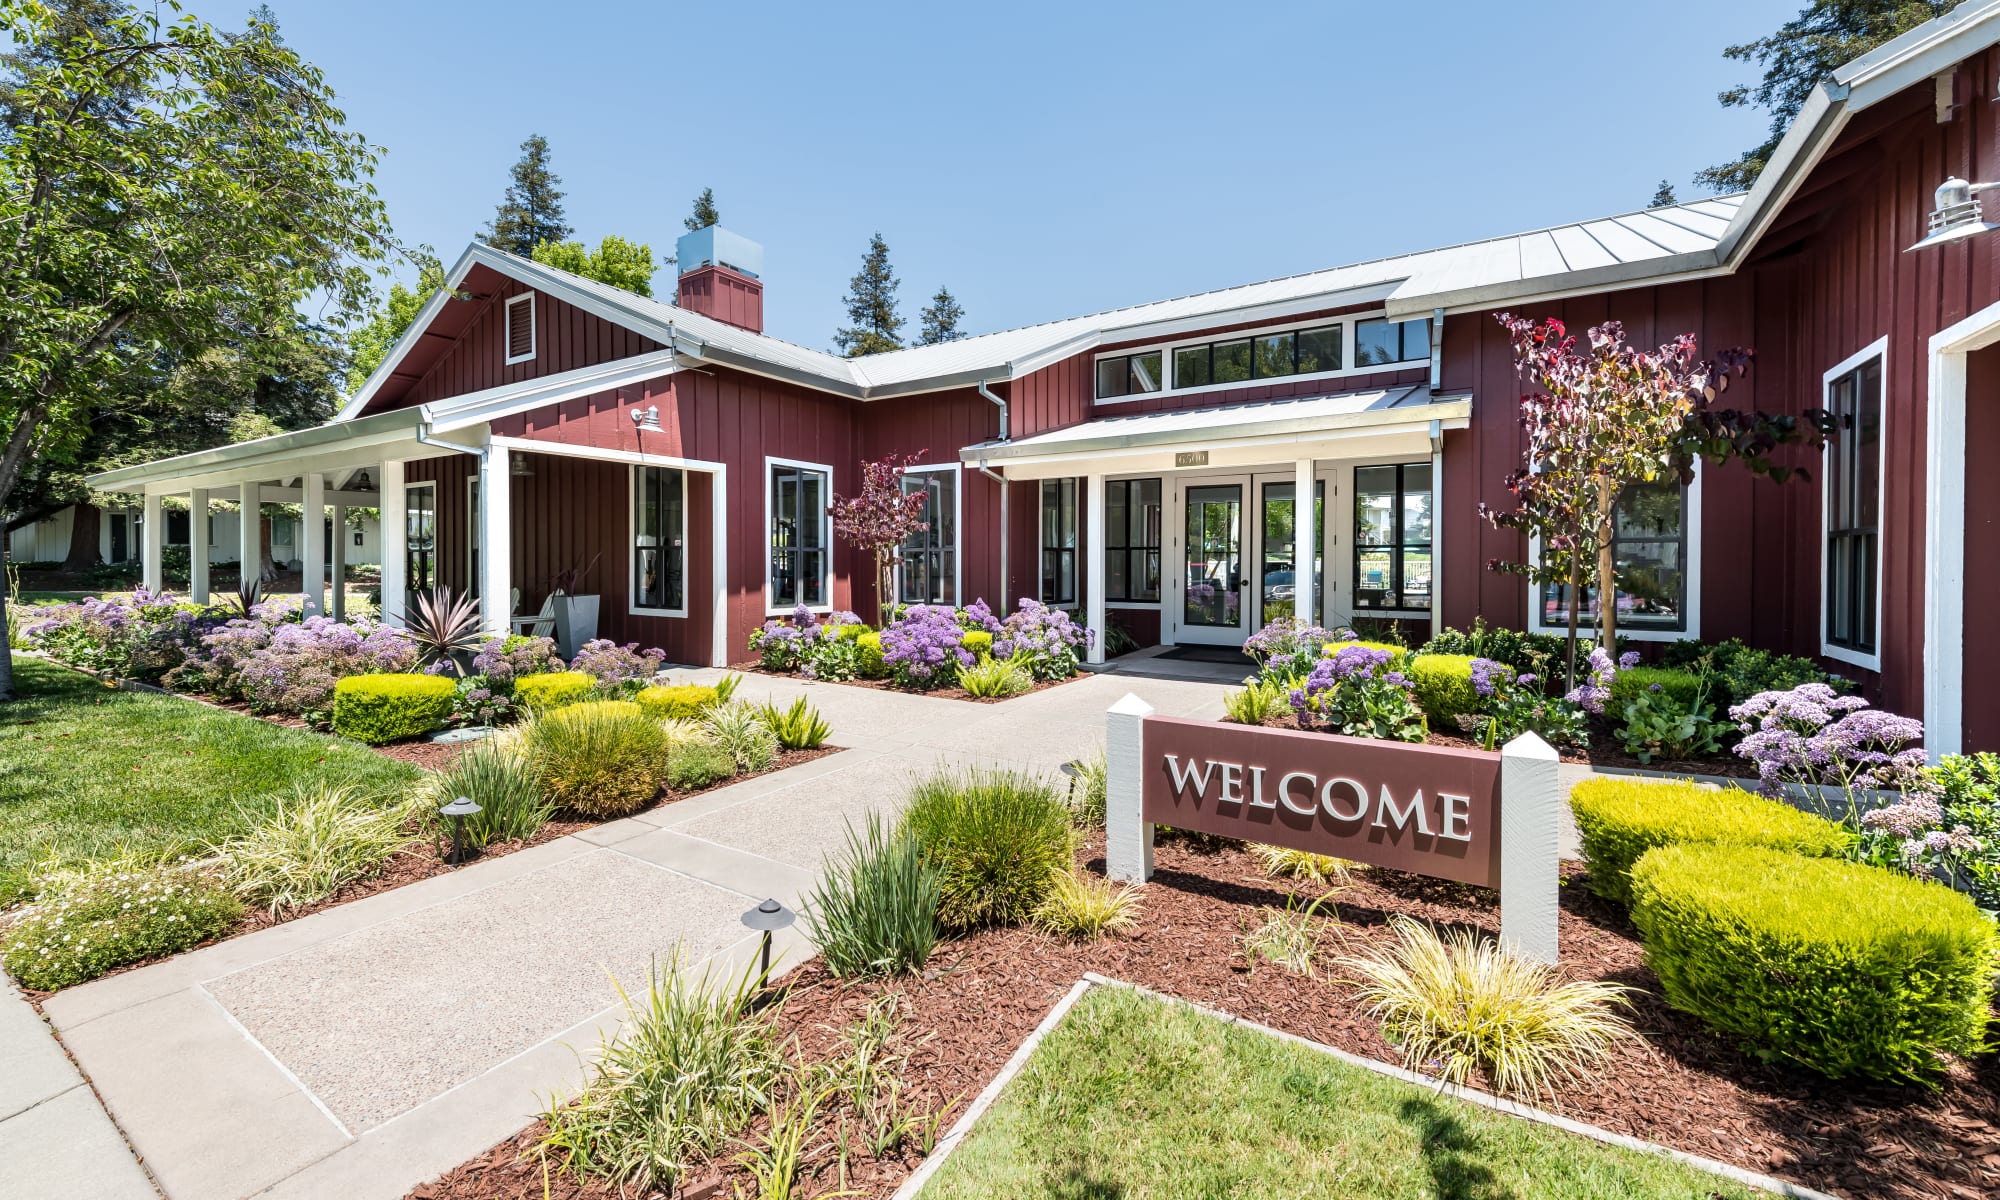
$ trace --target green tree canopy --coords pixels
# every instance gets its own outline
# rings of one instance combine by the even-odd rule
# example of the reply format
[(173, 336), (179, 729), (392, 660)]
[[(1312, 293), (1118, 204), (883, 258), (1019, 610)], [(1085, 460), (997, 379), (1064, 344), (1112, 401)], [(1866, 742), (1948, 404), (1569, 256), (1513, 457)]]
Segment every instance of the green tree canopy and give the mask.
[(630, 241), (616, 235), (607, 235), (593, 251), (578, 241), (546, 242), (535, 247), (531, 256), (534, 261), (592, 279), (643, 296), (652, 297), (652, 278), (656, 269), (650, 245)]
[(423, 307), (444, 285), (444, 267), (426, 245), (413, 252), (411, 257), (418, 267), (418, 284), (413, 290), (399, 281), (393, 283), (381, 302), (366, 318), (349, 332), (347, 342), (349, 359), (347, 385), (350, 390), (360, 385), (380, 364), (394, 345), (413, 323)]
[(872, 236), (860, 270), (850, 281), (850, 289), (844, 301), (851, 324), (838, 330), (835, 337), (836, 348), (849, 358), (904, 348), (898, 332), (906, 322), (897, 311), (896, 293), (900, 282), (895, 276), (889, 262), (889, 250), (880, 232)]
[(941, 286), (928, 305), (920, 313), (919, 345), (930, 345), (958, 339), (966, 335), (958, 329), (963, 316), (963, 308), (945, 286)]
[(686, 231), (693, 232), (719, 223), (719, 212), (715, 203), (713, 189), (705, 186), (694, 202), (691, 216), (684, 220)]
[(543, 242), (563, 242), (574, 232), (565, 219), (559, 177), (551, 170), (549, 144), (540, 133), (530, 135), (521, 145), (522, 156), (510, 170), (511, 180), (485, 236), (492, 246), (526, 258)]

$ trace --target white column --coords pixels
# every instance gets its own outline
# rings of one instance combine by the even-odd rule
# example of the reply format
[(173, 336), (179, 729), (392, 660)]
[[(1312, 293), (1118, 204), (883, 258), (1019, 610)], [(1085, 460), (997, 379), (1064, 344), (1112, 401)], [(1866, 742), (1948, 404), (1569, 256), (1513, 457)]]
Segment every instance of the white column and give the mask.
[(1295, 617), (1309, 624), (1318, 624), (1319, 598), (1315, 587), (1313, 566), (1320, 543), (1314, 503), (1314, 461), (1310, 459), (1296, 460), (1294, 489), (1295, 528), (1294, 533)]
[(1559, 891), (1559, 807), (1564, 803), (1557, 752), (1531, 731), (1507, 743), (1501, 750), (1500, 878), (1501, 944), (1516, 955), (1549, 964), (1557, 962)]
[(239, 488), (239, 538), (240, 587), (246, 595), (250, 587), (259, 581), (261, 573), (261, 485), (255, 482), (245, 482)]
[(301, 592), (304, 598), (305, 611), (308, 616), (321, 614), (324, 610), (325, 556), (324, 533), (325, 508), (323, 475), (316, 471), (307, 471), (302, 478), (302, 525), (298, 548), (301, 558)]
[(718, 465), (710, 477), (711, 501), (711, 589), (712, 593), (711, 666), (722, 667), (728, 665), (730, 649), (729, 621), (728, 540), (728, 503), (726, 466)]
[(1924, 745), (1929, 763), (1936, 765), (1944, 755), (1961, 753), (1964, 731), (1962, 694), (1966, 673), (1964, 634), (1966, 622), (1965, 587), (1967, 448), (1966, 442), (1968, 354), (1950, 349), (1953, 329), (1932, 336), (1930, 348), (1926, 438), (1925, 552), (1923, 598), (1923, 696)]
[(490, 447), (482, 456), (479, 463), (481, 606), (484, 628), (490, 636), (505, 637), (510, 631), (510, 606), (513, 575), (511, 557), (511, 476), (508, 450)]
[(332, 507), (330, 591), (330, 613), (337, 620), (345, 620), (345, 565), (347, 538), (346, 525), (346, 506), (336, 502)]
[(1153, 872), (1154, 826), (1142, 818), (1143, 765), (1142, 756), (1143, 721), (1155, 710), (1137, 696), (1128, 692), (1106, 714), (1107, 814), (1106, 874), (1111, 880), (1128, 883), (1145, 883)]
[(380, 617), (384, 623), (401, 627), (404, 622), (405, 595), (407, 588), (407, 519), (404, 463), (400, 461), (385, 461), (379, 470), (380, 492)]
[(144, 496), (141, 539), (142, 584), (148, 591), (156, 593), (162, 590), (162, 553), (165, 531), (161, 495), (149, 492)]
[(190, 599), (197, 604), (206, 605), (210, 599), (210, 570), (209, 491), (204, 488), (193, 488), (190, 492), (189, 540), (190, 562)]
[(1436, 636), (1442, 629), (1441, 581), (1443, 576), (1442, 535), (1443, 518), (1446, 511), (1443, 505), (1442, 486), (1443, 471), (1441, 427), (1438, 422), (1433, 422), (1431, 466), (1431, 570), (1430, 595), (1431, 635)]
[(1087, 626), (1095, 635), (1087, 656), (1089, 664), (1103, 664), (1106, 660), (1107, 622), (1105, 601), (1107, 582), (1105, 545), (1106, 527), (1106, 499), (1105, 476), (1100, 473), (1087, 476), (1086, 525), (1084, 543), (1087, 602)]

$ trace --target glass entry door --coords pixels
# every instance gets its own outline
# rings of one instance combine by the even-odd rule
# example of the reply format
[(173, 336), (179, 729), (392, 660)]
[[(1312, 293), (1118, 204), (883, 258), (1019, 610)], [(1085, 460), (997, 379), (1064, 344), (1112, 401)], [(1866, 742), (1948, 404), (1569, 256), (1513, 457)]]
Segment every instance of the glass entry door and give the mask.
[[(1295, 616), (1297, 575), (1296, 563), (1294, 480), (1270, 481), (1260, 475), (1257, 486), (1260, 505), (1259, 578), (1258, 612), (1255, 618), (1258, 629), (1273, 620)], [(1314, 558), (1312, 595), (1319, 598), (1316, 607), (1324, 609), (1324, 557), (1321, 551), (1325, 543), (1325, 481), (1315, 481), (1314, 529), (1317, 535)]]
[(1181, 619), (1176, 641), (1207, 644), (1240, 645), (1248, 632), (1248, 578), (1245, 571), (1245, 496), (1248, 481), (1206, 480), (1184, 486)]

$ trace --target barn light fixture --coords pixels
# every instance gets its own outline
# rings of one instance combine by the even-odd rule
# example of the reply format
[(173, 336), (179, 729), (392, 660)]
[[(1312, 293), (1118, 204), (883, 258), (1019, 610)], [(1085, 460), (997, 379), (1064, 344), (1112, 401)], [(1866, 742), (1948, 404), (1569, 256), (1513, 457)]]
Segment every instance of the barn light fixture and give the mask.
[(532, 477), (534, 473), (532, 465), (525, 453), (516, 451), (511, 454), (510, 465), (510, 476), (517, 478)]
[(641, 432), (661, 432), (661, 426), (659, 420), (657, 405), (652, 405), (642, 409), (635, 407), (628, 412), (637, 430)]
[(1977, 193), (2000, 186), (2000, 182), (1972, 183), (1955, 176), (1949, 178), (1936, 189), (1934, 207), (1929, 219), (1927, 236), (1908, 248), (1906, 253), (1972, 237), (1999, 228), (2000, 224), (1984, 221)]

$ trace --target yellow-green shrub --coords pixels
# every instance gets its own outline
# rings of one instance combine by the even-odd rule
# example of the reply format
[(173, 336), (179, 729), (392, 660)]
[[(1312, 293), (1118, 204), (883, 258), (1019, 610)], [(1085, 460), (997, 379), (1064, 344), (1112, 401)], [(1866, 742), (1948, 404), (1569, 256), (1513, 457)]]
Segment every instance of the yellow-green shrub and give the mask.
[(1579, 782), (1571, 791), (1570, 801), (1589, 871), (1589, 885), (1594, 893), (1619, 903), (1631, 903), (1630, 873), (1637, 860), (1657, 846), (1701, 843), (1761, 846), (1807, 856), (1832, 856), (1845, 850), (1849, 837), (1836, 823), (1741, 789), (1708, 787), (1691, 782), (1599, 776)]
[(989, 656), (991, 652), (994, 638), (991, 632), (984, 630), (969, 630), (962, 634), (961, 643), (965, 648), (981, 658)]
[(1370, 649), (1390, 653), (1392, 663), (1398, 664), (1410, 654), (1407, 647), (1392, 643), (1355, 639), (1325, 643), (1322, 649), (1324, 655), (1331, 656), (1342, 648), (1349, 646), (1359, 646)]
[(695, 719), (720, 703), (720, 696), (717, 687), (691, 684), (651, 686), (638, 692), (634, 700), (655, 717), (675, 719)]
[(337, 681), (334, 691), (333, 725), (336, 732), (374, 746), (426, 734), (440, 727), (450, 715), (456, 695), (456, 683), (449, 677), (415, 674), (376, 674), (349, 676)]
[(1747, 1040), (1764, 1057), (1794, 1062), (1835, 1078), (1853, 1076), (1892, 1081), (1929, 1081), (1944, 1071), (1950, 1054), (1971, 1055), (1984, 1049), (1999, 941), (1994, 924), (1967, 898), (1944, 886), (1880, 868), (1750, 846), (1686, 845), (1649, 851), (1632, 870), (1633, 920), (1641, 931), (1647, 964), (1660, 976), (1667, 1001), (1723, 1033)]
[(665, 776), (672, 736), (666, 726), (636, 703), (625, 701), (595, 701), (569, 705), (537, 717), (526, 738), (529, 763), (545, 794), (556, 804), (593, 818), (621, 817), (642, 807), (655, 797)]
[(888, 677), (889, 670), (885, 660), (879, 631), (868, 631), (858, 636), (856, 640), (860, 649), (859, 670), (862, 677), (870, 679), (879, 679)]
[[(1618, 671), (1611, 684), (1612, 701), (1611, 710), (1622, 714), (1625, 703), (1658, 686), (1661, 692), (1685, 707), (1694, 705), (1701, 692), (1702, 678), (1695, 672), (1664, 667), (1636, 666)], [(1712, 693), (1708, 698), (1713, 704), (1718, 698)], [(1727, 692), (1722, 692), (1721, 699), (1727, 701)]]
[(561, 671), (520, 677), (515, 682), (515, 695), (521, 704), (533, 711), (545, 711), (589, 700), (596, 694), (596, 681), (589, 674), (579, 671)]
[(1421, 654), (1410, 659), (1403, 669), (1411, 681), (1415, 696), (1434, 729), (1453, 731), (1458, 728), (1455, 717), (1477, 711), (1479, 698), (1471, 682), (1471, 666), (1475, 656), (1448, 654)]

